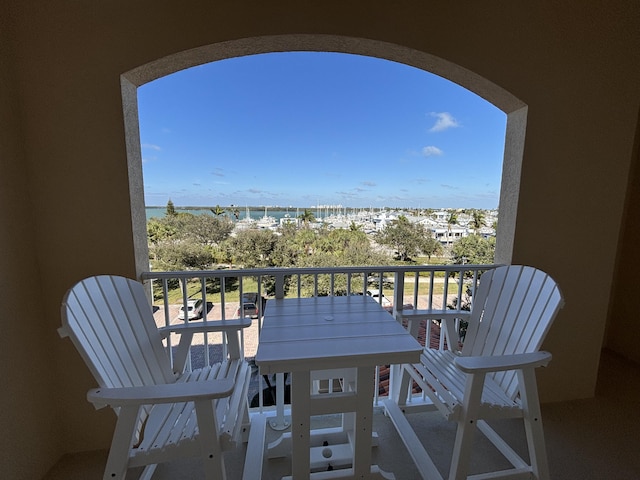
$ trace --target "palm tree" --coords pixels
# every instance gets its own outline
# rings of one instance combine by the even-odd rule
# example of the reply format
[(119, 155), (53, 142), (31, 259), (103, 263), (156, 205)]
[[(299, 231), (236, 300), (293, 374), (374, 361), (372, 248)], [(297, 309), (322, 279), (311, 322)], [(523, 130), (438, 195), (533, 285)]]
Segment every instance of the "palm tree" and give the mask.
[(219, 216), (223, 215), (225, 213), (225, 209), (221, 207), (218, 205), (217, 204), (215, 208), (210, 208), (210, 210), (214, 215)]
[(485, 213), (479, 210), (474, 210), (473, 213), (472, 226), (476, 235), (479, 231), (484, 225), (485, 227)]
[(315, 218), (313, 214), (309, 209), (305, 209), (303, 213), (299, 215), (298, 219), (302, 220), (303, 224), (304, 224), (305, 228), (307, 228), (309, 223), (315, 221)]
[(458, 223), (458, 219), (457, 214), (456, 212), (451, 212), (447, 220), (447, 228), (448, 236), (447, 243), (451, 243), (452, 224), (453, 225), (454, 225)]

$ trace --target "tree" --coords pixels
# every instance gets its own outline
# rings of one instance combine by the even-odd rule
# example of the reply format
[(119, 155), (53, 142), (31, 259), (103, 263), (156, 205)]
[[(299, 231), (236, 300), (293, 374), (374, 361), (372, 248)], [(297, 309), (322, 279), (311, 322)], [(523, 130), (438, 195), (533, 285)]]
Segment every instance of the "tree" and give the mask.
[(150, 253), (156, 262), (158, 268), (166, 270), (207, 269), (218, 258), (222, 258), (222, 253), (218, 247), (230, 234), (233, 229), (233, 223), (228, 217), (214, 217), (208, 214), (196, 215), (189, 213), (175, 213), (161, 218), (150, 219), (147, 224), (149, 247)]
[(474, 210), (472, 214), (472, 220), (471, 224), (474, 231), (477, 234), (484, 225), (485, 227), (485, 213), (480, 210)]
[(297, 231), (293, 239), (293, 243), (297, 246), (300, 253), (304, 255), (310, 255), (314, 252), (314, 248), (316, 241), (316, 234), (313, 230), (306, 228)]
[(293, 226), (293, 234), (291, 228), (285, 225), (285, 228), (281, 229), (281, 235), (277, 237), (277, 242), (272, 253), (272, 259), (274, 266), (287, 267), (291, 267), (296, 265), (297, 259), (300, 253), (297, 247), (294, 243), (295, 233), (295, 226)]
[(458, 223), (458, 219), (457, 214), (456, 212), (451, 212), (448, 217), (447, 222), (448, 243), (451, 243), (451, 240), (452, 226)]
[(163, 218), (150, 218), (147, 223), (147, 231), (148, 239), (151, 244), (156, 245), (161, 242), (169, 239), (177, 234), (176, 228), (171, 225)]
[(270, 230), (256, 229), (241, 230), (235, 237), (230, 237), (227, 243), (227, 247), (235, 261), (240, 264), (245, 268), (269, 267), (274, 266), (272, 259), (273, 253), (278, 242), (278, 236)]
[(308, 224), (315, 221), (315, 218), (313, 214), (309, 209), (305, 209), (303, 213), (299, 215), (298, 219), (302, 220), (303, 223), (306, 229), (310, 225)]
[(486, 239), (478, 235), (470, 235), (459, 240), (454, 244), (452, 250), (453, 264), (491, 264), (494, 262), (495, 250), (495, 238), (493, 237)]
[(225, 209), (221, 207), (219, 206), (221, 205), (216, 205), (216, 207), (214, 208), (210, 208), (210, 211), (216, 216), (220, 216), (224, 214), (225, 213)]
[(206, 245), (217, 245), (227, 239), (233, 230), (234, 226), (233, 222), (227, 217), (221, 217), (204, 214), (192, 215), (184, 218), (183, 227), (183, 237), (188, 237)]
[(157, 267), (162, 270), (174, 271), (183, 270), (205, 270), (210, 267), (214, 259), (211, 249), (205, 245), (192, 241), (181, 241), (176, 243), (163, 242), (155, 247)]
[(172, 216), (176, 215), (176, 211), (173, 202), (169, 199), (166, 206), (166, 215), (168, 216)]
[[(369, 239), (364, 232), (343, 229), (328, 230), (324, 229), (317, 232), (311, 253), (306, 255), (301, 255), (297, 257), (295, 266), (302, 267), (329, 267), (375, 265), (388, 264), (388, 258), (382, 254), (373, 251)], [(330, 275), (304, 275), (301, 279), (301, 287), (304, 293), (313, 293), (317, 287), (318, 295), (327, 295), (333, 290), (334, 294), (341, 295), (347, 294), (347, 275), (335, 275), (332, 280)], [(363, 278), (351, 277), (351, 291), (362, 291), (363, 285)], [(304, 234), (305, 230), (300, 230), (299, 233)]]
[(382, 231), (376, 235), (376, 241), (380, 244), (392, 247), (396, 252), (399, 260), (406, 261), (420, 253), (424, 244), (424, 239), (430, 236), (430, 234), (421, 223), (411, 223), (405, 216), (401, 216), (395, 220)]
[(440, 242), (436, 239), (429, 235), (429, 236), (424, 237), (423, 241), (420, 246), (420, 251), (430, 259), (434, 255), (438, 255), (442, 254), (443, 248)]

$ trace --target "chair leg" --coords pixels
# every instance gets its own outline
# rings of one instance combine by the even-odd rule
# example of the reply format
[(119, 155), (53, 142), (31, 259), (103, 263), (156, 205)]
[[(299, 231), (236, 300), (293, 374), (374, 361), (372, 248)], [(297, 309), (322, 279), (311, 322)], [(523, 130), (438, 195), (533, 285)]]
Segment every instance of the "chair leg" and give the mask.
[(215, 413), (214, 402), (210, 400), (202, 400), (194, 402), (195, 406), (199, 432), (199, 441), (202, 457), (203, 467), (206, 480), (226, 480), (226, 472), (218, 435), (219, 429)]
[(451, 463), (449, 476), (449, 480), (462, 480), (467, 478), (468, 472), (468, 467), (473, 440), (476, 427), (475, 422), (467, 419), (462, 419), (458, 422)]
[(157, 464), (146, 465), (138, 480), (151, 480), (152, 477), (157, 467)]
[(131, 446), (133, 442), (133, 435), (135, 430), (139, 412), (138, 406), (128, 406), (120, 408), (116, 425), (103, 477), (106, 480), (122, 480), (125, 478)]
[(485, 375), (484, 373), (467, 375), (464, 398), (461, 416), (458, 421), (449, 476), (449, 480), (462, 480), (467, 478), (470, 458), (471, 454), (478, 416), (478, 412), (481, 399)]
[(518, 372), (520, 387), (520, 392), (523, 411), (523, 416), (531, 466), (534, 478), (540, 480), (549, 480), (549, 474), (548, 463), (539, 400), (534, 368)]

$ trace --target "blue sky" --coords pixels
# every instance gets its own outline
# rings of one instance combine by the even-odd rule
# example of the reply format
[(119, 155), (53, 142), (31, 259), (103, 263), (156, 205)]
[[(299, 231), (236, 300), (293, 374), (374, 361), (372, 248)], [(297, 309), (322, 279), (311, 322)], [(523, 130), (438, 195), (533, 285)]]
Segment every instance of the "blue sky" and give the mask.
[(170, 198), (176, 206), (291, 206), (340, 205), (352, 207), (498, 208), (506, 119), (505, 114), (476, 95), (440, 77), (406, 65), (363, 56), (332, 53), (291, 52), (263, 54), (224, 60), (193, 68), (165, 77), (138, 88), (138, 99), (146, 206), (164, 206)]

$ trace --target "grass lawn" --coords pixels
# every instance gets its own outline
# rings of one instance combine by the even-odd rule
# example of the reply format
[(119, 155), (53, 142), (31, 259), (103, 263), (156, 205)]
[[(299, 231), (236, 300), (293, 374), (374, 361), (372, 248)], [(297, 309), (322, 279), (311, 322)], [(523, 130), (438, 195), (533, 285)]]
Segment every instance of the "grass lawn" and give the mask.
[[(198, 280), (192, 280), (187, 282), (187, 299), (196, 299), (201, 298), (202, 290), (202, 283)], [(237, 283), (226, 285), (225, 298), (225, 302), (239, 302), (239, 291)], [(418, 296), (429, 295), (430, 291), (429, 273), (420, 273)], [(176, 288), (168, 290), (168, 298), (169, 304), (178, 304), (183, 302), (182, 288)], [(444, 281), (445, 279), (443, 274), (436, 274), (434, 279), (433, 290), (433, 295), (442, 295), (444, 291)], [(415, 276), (411, 274), (407, 274), (405, 279), (404, 290), (404, 296), (412, 296), (414, 292), (414, 282)], [(258, 292), (258, 287), (257, 282), (254, 278), (243, 278), (243, 292)], [(208, 302), (221, 303), (221, 295), (219, 292), (219, 286), (213, 289), (209, 286), (206, 297)], [(156, 281), (153, 287), (155, 305), (163, 305), (162, 290), (160, 282)], [(453, 294), (457, 293), (457, 282), (450, 278), (448, 294)], [(383, 287), (383, 293), (390, 298), (393, 296), (393, 284)], [(297, 295), (297, 292), (292, 292), (291, 296)], [(377, 288), (374, 284), (372, 288)]]
[[(202, 295), (202, 282), (199, 280), (191, 280), (187, 282), (187, 299), (199, 299)], [(237, 282), (226, 286), (224, 297), (226, 302), (239, 302), (239, 292)], [(168, 300), (169, 304), (178, 304), (183, 302), (182, 288), (168, 289)], [(257, 280), (248, 277), (243, 279), (243, 292), (258, 292)], [(162, 290), (160, 282), (156, 281), (153, 288), (154, 294), (154, 304), (159, 305), (163, 305)], [(214, 291), (209, 287), (206, 296), (208, 302), (221, 303), (221, 295), (219, 292), (219, 286)]]

